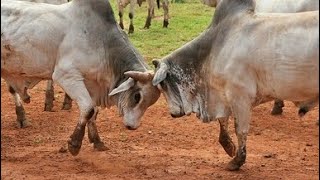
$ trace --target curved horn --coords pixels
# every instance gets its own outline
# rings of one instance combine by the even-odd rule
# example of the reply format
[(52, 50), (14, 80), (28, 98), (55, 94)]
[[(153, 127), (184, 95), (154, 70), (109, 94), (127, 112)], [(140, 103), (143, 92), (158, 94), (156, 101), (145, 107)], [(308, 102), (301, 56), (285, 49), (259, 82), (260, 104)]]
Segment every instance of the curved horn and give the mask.
[(152, 63), (156, 66), (159, 66), (159, 68), (156, 72), (153, 79), (152, 84), (155, 86), (159, 84), (161, 82), (166, 78), (167, 74), (169, 68), (168, 68), (167, 64), (166, 64), (162, 62), (160, 62), (156, 60), (155, 59)]
[(150, 71), (145, 72), (135, 71), (128, 71), (124, 73), (126, 75), (132, 78), (137, 81), (144, 82), (151, 81), (153, 78), (154, 73)]
[(116, 94), (127, 90), (131, 88), (135, 84), (134, 79), (130, 78), (128, 78), (125, 82), (121, 83), (118, 87), (112, 90), (109, 94), (109, 96), (112, 96)]

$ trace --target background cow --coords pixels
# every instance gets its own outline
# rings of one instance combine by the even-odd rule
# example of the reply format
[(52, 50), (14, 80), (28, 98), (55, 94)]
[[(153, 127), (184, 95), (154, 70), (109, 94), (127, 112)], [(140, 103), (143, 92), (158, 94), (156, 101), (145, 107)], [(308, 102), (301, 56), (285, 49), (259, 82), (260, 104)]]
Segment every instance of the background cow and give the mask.
[[(255, 12), (276, 13), (291, 13), (308, 11), (312, 11), (319, 10), (319, 1), (317, 0), (256, 0)], [(282, 114), (284, 105), (284, 101), (277, 99), (274, 102), (274, 104), (273, 108), (271, 112), (272, 115), (277, 115)], [(202, 0), (202, 3), (211, 7), (216, 7), (218, 3), (223, 0)], [(297, 113), (301, 116), (305, 115), (310, 109), (306, 106), (302, 106)]]
[[(275, 99), (282, 99), (292, 101), (299, 105), (307, 104), (311, 107), (319, 103), (319, 11), (313, 11), (298, 13), (279, 14), (265, 13), (254, 13), (255, 0), (223, 0), (217, 7), (211, 25), (197, 38), (158, 61), (152, 61), (157, 69), (153, 82), (163, 93), (168, 103), (172, 117), (178, 117), (194, 113), (205, 122), (219, 119), (220, 127), (219, 141), (229, 156), (234, 157), (227, 166), (229, 170), (238, 170), (246, 161), (246, 143), (251, 115), (251, 109), (260, 104)], [(238, 141), (238, 151), (228, 133), (228, 119), (232, 114), (234, 118), (235, 129)]]
[[(54, 88), (52, 80), (48, 80), (47, 82), (47, 86), (45, 96), (45, 100), (44, 111), (52, 111), (54, 98)], [(18, 105), (22, 103), (19, 102), (19, 99), (21, 98), (15, 97), (14, 100), (16, 108), (18, 126), (23, 127), (27, 126), (27, 124), (21, 124), (18, 122), (28, 122), (24, 120), (26, 120), (25, 111), (23, 107), (24, 106)], [(71, 0), (18, 0), (21, 1), (25, 1), (39, 3), (44, 3), (55, 4), (57, 5), (69, 2)], [(66, 94), (65, 95), (64, 100), (62, 108), (63, 110), (67, 110), (71, 109), (72, 105), (72, 101), (70, 97)], [(13, 96), (19, 96), (18, 94), (13, 94)], [(12, 1), (14, 0), (10, 0)]]
[(6, 1), (1, 3), (1, 77), (7, 82), (13, 94), (19, 94), (23, 101), (28, 101), (27, 89), (34, 87), (39, 81), (52, 79), (62, 87), (78, 105), (80, 112), (79, 121), (67, 144), (71, 155), (77, 155), (80, 150), (87, 124), (89, 140), (97, 150), (105, 150), (104, 144), (100, 139), (95, 122), (98, 111), (98, 106), (104, 107), (117, 106), (120, 114), (123, 118), (125, 126), (129, 129), (135, 129), (140, 125), (140, 120), (146, 109), (159, 98), (160, 93), (151, 83), (151, 76), (147, 78), (142, 78), (131, 73), (124, 73), (131, 70), (148, 73), (148, 68), (140, 54), (131, 44), (123, 31), (119, 29), (112, 10), (108, 0), (74, 0), (68, 3), (57, 5), (16, 1)]
[[(134, 8), (137, 2), (138, 3), (140, 7), (142, 3), (142, 0), (117, 0), (117, 3), (119, 12), (119, 16), (120, 20), (119, 24), (122, 29), (124, 29), (123, 20), (123, 16), (124, 8), (129, 4), (130, 4), (129, 15), (130, 21), (129, 30), (129, 34), (134, 32), (133, 17), (134, 19)], [(155, 1), (153, 0), (146, 0), (148, 4), (148, 14), (144, 28), (149, 28), (151, 24), (151, 20), (154, 15)], [(169, 23), (169, 1), (167, 0), (162, 0), (162, 5), (164, 12), (164, 16), (163, 27), (167, 28)], [(160, 7), (160, 0), (157, 0), (157, 4), (158, 10)]]

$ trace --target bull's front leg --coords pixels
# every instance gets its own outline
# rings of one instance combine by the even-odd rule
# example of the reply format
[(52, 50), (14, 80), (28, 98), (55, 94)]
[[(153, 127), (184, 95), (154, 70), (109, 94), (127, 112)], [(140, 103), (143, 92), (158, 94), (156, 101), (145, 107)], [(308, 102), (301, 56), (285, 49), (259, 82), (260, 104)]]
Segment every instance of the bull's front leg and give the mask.
[(228, 155), (231, 157), (235, 156), (236, 148), (236, 147), (233, 142), (229, 134), (228, 129), (228, 117), (224, 118), (220, 118), (219, 121), (220, 127), (219, 142), (222, 146)]
[(89, 120), (87, 125), (88, 127), (88, 135), (90, 143), (93, 143), (94, 145), (94, 149), (98, 150), (99, 151), (103, 151), (108, 150), (108, 149), (101, 140), (99, 136), (98, 131), (96, 125), (96, 120), (98, 112), (98, 108), (95, 108), (94, 110), (94, 114), (90, 120)]
[[(70, 153), (74, 156), (78, 155), (81, 147), (83, 138), (85, 133), (85, 129), (86, 125), (89, 121), (96, 113), (94, 108), (95, 106), (87, 89), (82, 79), (83, 78), (80, 73), (75, 70), (68, 69), (69, 71), (65, 69), (67, 67), (59, 67), (63, 70), (56, 68), (53, 74), (53, 80), (59, 84), (65, 91), (79, 106), (80, 114), (79, 120), (74, 131), (70, 137), (68, 141), (68, 148)], [(64, 72), (70, 72), (70, 74), (67, 74)]]
[(249, 123), (251, 115), (251, 106), (250, 99), (244, 95), (240, 95), (238, 94), (237, 96), (233, 96), (231, 99), (231, 106), (234, 117), (236, 135), (238, 140), (238, 148), (236, 154), (236, 156), (228, 163), (227, 168), (227, 169), (231, 171), (238, 170), (245, 163), (246, 157), (246, 142), (249, 129)]

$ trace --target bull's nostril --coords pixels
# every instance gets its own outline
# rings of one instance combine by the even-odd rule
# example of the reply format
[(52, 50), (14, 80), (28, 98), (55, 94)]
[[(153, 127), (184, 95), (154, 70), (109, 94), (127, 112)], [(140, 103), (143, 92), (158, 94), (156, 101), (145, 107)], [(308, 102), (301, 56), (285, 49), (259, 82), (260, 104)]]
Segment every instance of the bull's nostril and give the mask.
[(137, 129), (131, 126), (127, 126), (125, 127), (129, 130), (134, 130)]

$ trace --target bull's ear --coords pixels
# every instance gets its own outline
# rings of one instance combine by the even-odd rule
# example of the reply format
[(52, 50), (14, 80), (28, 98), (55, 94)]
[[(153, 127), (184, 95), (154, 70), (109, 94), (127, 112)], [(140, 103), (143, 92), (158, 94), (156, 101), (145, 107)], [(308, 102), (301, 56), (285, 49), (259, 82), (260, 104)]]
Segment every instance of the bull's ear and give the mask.
[(168, 70), (168, 66), (164, 63), (163, 62), (161, 63), (157, 62), (159, 63), (158, 65), (160, 66), (158, 70), (156, 70), (156, 72), (152, 81), (152, 83), (155, 87), (156, 86), (166, 78)]
[(134, 83), (134, 79), (130, 78), (128, 78), (125, 82), (121, 83), (118, 87), (112, 90), (109, 94), (109, 96), (112, 96), (116, 94), (127, 90), (134, 86), (135, 82)]

